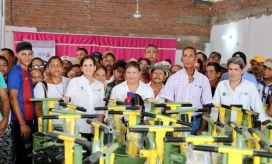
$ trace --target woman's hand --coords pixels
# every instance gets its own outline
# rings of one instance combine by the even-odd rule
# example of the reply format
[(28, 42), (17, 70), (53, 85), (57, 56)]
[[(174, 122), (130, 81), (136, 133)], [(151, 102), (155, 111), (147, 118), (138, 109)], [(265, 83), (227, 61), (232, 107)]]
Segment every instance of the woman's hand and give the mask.
[(72, 97), (65, 96), (63, 97), (62, 98), (62, 99), (65, 103), (69, 103), (71, 98)]

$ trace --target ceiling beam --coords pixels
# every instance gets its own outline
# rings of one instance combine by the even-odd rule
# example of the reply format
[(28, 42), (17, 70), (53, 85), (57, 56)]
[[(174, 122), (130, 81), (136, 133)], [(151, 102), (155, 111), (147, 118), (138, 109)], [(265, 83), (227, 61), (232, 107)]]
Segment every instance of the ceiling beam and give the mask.
[(211, 21), (211, 18), (210, 17), (206, 17), (192, 16), (178, 16), (177, 18), (177, 22), (180, 23), (196, 24), (205, 25), (210, 25)]
[(257, 16), (257, 17), (263, 15), (270, 15), (272, 10), (272, 4), (266, 4), (268, 5), (263, 5), (249, 8), (241, 10), (237, 12), (233, 12), (233, 13), (216, 16), (213, 16), (211, 20), (211, 24), (213, 25), (220, 24), (226, 24), (228, 23), (237, 21), (248, 17), (252, 17)]

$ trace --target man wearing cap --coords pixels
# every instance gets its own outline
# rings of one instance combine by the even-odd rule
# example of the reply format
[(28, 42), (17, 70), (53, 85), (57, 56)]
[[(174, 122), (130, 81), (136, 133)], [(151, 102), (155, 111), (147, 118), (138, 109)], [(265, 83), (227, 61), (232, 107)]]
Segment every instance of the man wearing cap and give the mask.
[(208, 60), (208, 62), (218, 62), (216, 63), (220, 64), (221, 58), (221, 54), (217, 52), (212, 52), (209, 57)]
[(72, 66), (71, 59), (69, 56), (62, 56), (61, 59), (63, 63), (63, 70), (61, 76), (65, 76), (64, 77), (66, 76), (68, 71), (71, 67)]
[[(242, 105), (243, 109), (252, 110), (258, 113), (259, 113), (259, 120), (262, 122), (266, 120), (267, 118), (265, 113), (263, 109), (263, 105), (259, 96), (258, 95), (258, 90), (254, 87), (254, 83), (251, 82), (242, 78), (242, 75), (244, 71), (245, 65), (244, 61), (239, 57), (234, 57), (229, 59), (227, 63), (228, 69), (229, 79), (227, 80), (221, 81), (217, 86), (213, 99), (213, 104), (224, 104), (228, 105), (233, 104)], [(210, 115), (216, 119), (217, 119), (218, 115), (218, 108), (212, 108), (211, 114)], [(233, 109), (231, 112), (231, 121), (236, 121), (237, 116), (237, 112)]]
[(32, 164), (32, 159), (30, 155), (32, 154), (32, 144), (33, 122), (35, 113), (34, 112), (34, 104), (30, 100), (33, 96), (33, 86), (31, 76), (28, 71), (28, 67), (33, 57), (32, 46), (30, 43), (26, 42), (17, 43), (16, 52), (18, 59), (17, 65), (14, 66), (9, 72), (7, 76), (7, 81), (9, 96), (11, 103), (11, 110), (12, 108), (11, 116), (12, 130), (14, 135), (16, 147), (15, 154), (16, 152), (16, 164), (22, 163), (27, 164)]
[(256, 56), (248, 62), (251, 64), (251, 67), (253, 74), (255, 77), (258, 83), (259, 83), (259, 82), (263, 76), (264, 73), (263, 64), (265, 61), (265, 60), (262, 56), (258, 55)]
[[(161, 94), (161, 97), (166, 99), (166, 102), (190, 102), (193, 108), (203, 109), (203, 105), (212, 103), (212, 96), (209, 81), (207, 77), (195, 70), (194, 65), (196, 61), (196, 51), (194, 47), (188, 46), (183, 49), (181, 61), (182, 61), (184, 68), (180, 70), (171, 76), (169, 77), (163, 90)], [(192, 122), (192, 129), (191, 134), (195, 135), (196, 134), (201, 134), (206, 128), (207, 123), (202, 117), (201, 113), (197, 112), (192, 113), (191, 124)], [(207, 112), (202, 114), (208, 114)]]
[(115, 78), (113, 79), (115, 80), (109, 83), (108, 84), (105, 91), (105, 98), (109, 99), (110, 97), (111, 91), (113, 87), (125, 81), (125, 68), (127, 63), (123, 60), (118, 60), (115, 65), (114, 67), (113, 74)]
[(102, 64), (105, 68), (106, 66), (107, 71), (106, 78), (106, 83), (110, 83), (111, 82), (114, 80), (113, 70), (116, 59), (114, 53), (110, 51), (105, 51), (102, 55)]
[(102, 58), (102, 54), (99, 52), (94, 52), (89, 56), (92, 56), (96, 61), (96, 66), (100, 66), (101, 64)]
[(88, 55), (88, 51), (84, 48), (79, 48), (78, 50), (77, 48), (76, 57), (78, 61), (79, 62), (80, 62), (82, 58)]
[(220, 64), (221, 70), (221, 75), (227, 72), (228, 72), (227, 64), (226, 63), (222, 63)]
[[(156, 100), (161, 103), (163, 103), (165, 102), (165, 98), (161, 97), (161, 94), (163, 90), (164, 86), (163, 82), (164, 82), (169, 75), (169, 70), (171, 66), (167, 61), (164, 61), (157, 63), (153, 66), (147, 66), (148, 73), (149, 73), (151, 77), (151, 81), (147, 84), (153, 89), (155, 96)], [(162, 108), (160, 112), (164, 112), (163, 109), (165, 108)]]
[(151, 64), (150, 64), (151, 66), (155, 65), (156, 61), (158, 57), (158, 50), (157, 46), (151, 44), (147, 46), (145, 50), (144, 56), (150, 60)]
[[(256, 78), (251, 74), (246, 71), (245, 70), (245, 69), (247, 65), (246, 55), (242, 52), (238, 51), (239, 52), (235, 52), (232, 56), (233, 57), (238, 57), (242, 58), (244, 62), (244, 66), (242, 78), (249, 81), (254, 83), (256, 87), (257, 88), (258, 88), (258, 84)], [(228, 73), (224, 73), (221, 78), (220, 81), (227, 80), (229, 79), (229, 77)]]
[(260, 80), (259, 85), (259, 93), (262, 100), (263, 104), (269, 104), (270, 109), (268, 110), (268, 114), (271, 118), (272, 114), (272, 59), (267, 59), (263, 64), (264, 70), (264, 74), (262, 79)]

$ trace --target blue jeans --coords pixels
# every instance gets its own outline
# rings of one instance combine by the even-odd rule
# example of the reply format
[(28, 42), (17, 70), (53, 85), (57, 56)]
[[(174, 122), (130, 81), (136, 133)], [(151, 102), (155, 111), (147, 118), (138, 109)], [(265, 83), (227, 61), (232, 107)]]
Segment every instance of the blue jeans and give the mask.
[(191, 122), (192, 127), (191, 134), (192, 135), (196, 135), (197, 130), (199, 129), (201, 124), (202, 118), (201, 117), (197, 118), (193, 116)]

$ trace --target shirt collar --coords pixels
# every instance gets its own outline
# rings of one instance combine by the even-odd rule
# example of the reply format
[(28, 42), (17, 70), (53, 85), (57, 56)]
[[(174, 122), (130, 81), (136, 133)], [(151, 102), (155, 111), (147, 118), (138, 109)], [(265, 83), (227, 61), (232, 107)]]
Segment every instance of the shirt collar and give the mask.
[[(193, 77), (195, 78), (197, 75), (197, 73), (200, 73), (195, 69), (194, 68), (194, 72), (192, 76)], [(187, 72), (184, 68), (182, 69), (180, 70), (182, 71), (188, 76)]]

